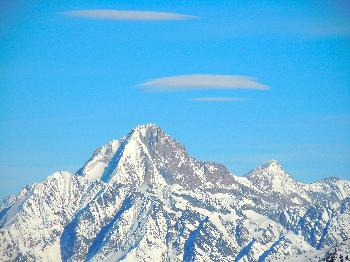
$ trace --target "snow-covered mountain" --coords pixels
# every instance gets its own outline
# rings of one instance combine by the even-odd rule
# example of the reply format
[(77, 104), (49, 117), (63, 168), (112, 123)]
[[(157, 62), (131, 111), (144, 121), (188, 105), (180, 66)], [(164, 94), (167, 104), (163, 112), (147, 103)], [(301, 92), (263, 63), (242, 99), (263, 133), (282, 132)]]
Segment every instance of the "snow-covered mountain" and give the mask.
[(325, 261), (330, 258), (338, 259), (349, 251), (350, 223), (350, 181), (332, 178), (309, 184), (298, 183), (275, 161), (271, 161), (252, 171), (245, 177), (234, 176), (223, 165), (199, 161), (188, 155), (184, 147), (166, 134), (156, 124), (139, 125), (126, 136), (118, 140), (114, 140), (96, 150), (91, 157), (77, 173), (59, 172), (52, 175), (42, 182), (25, 187), (18, 195), (7, 198), (0, 204), (0, 261), (215, 261), (300, 261), (308, 259), (314, 261)]

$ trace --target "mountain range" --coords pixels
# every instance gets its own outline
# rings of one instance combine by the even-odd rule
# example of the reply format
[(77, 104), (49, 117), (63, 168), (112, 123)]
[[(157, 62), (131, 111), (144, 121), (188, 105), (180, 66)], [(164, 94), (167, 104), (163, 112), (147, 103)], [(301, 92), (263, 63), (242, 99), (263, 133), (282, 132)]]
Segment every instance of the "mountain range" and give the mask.
[(54, 173), (42, 182), (26, 186), (17, 195), (8, 197), (0, 204), (0, 261), (260, 261), (350, 261), (350, 181), (332, 177), (308, 184), (296, 181), (273, 159), (243, 176), (234, 176), (225, 166), (216, 163), (199, 161), (189, 155), (184, 146), (172, 138), (155, 124), (145, 124), (132, 129), (124, 138), (111, 141), (96, 150), (91, 157), (76, 173), (62, 172)]

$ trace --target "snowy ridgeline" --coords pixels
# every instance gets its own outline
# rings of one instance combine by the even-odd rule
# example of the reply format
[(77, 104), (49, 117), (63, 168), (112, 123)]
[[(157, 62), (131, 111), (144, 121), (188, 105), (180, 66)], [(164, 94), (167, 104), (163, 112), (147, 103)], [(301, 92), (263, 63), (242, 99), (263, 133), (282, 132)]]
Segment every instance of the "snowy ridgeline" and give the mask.
[(211, 261), (327, 261), (340, 261), (350, 257), (350, 201), (350, 182), (334, 178), (324, 180), (310, 184), (303, 184), (292, 179), (276, 161), (271, 161), (252, 171), (245, 177), (238, 177), (231, 174), (223, 165), (198, 161), (188, 155), (184, 147), (167, 135), (158, 126), (149, 124), (136, 127), (125, 137), (111, 142), (96, 150), (93, 155), (77, 173), (59, 172), (50, 176), (43, 182), (27, 186), (17, 196), (9, 197), (0, 205), (0, 261)]

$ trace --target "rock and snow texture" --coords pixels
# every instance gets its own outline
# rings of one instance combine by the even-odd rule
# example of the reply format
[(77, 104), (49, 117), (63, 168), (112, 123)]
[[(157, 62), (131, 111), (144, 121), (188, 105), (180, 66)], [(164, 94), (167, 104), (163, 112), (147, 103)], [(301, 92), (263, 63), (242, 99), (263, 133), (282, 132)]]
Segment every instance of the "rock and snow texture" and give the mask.
[(18, 195), (5, 199), (0, 206), (0, 261), (304, 261), (345, 261), (349, 252), (350, 222), (350, 181), (332, 178), (309, 184), (297, 182), (275, 161), (271, 161), (252, 171), (245, 177), (233, 176), (223, 165), (207, 162), (201, 162), (189, 156), (183, 146), (166, 134), (156, 125), (149, 124), (136, 127), (126, 136), (118, 140), (114, 140), (98, 149), (76, 174), (65, 172), (55, 173), (42, 182), (25, 187)]
[(335, 246), (330, 248), (326, 248), (309, 253), (299, 255), (299, 256), (287, 258), (279, 261), (292, 262), (300, 262), (319, 261), (332, 262), (336, 261), (337, 262), (350, 261), (350, 239), (349, 239), (342, 241)]

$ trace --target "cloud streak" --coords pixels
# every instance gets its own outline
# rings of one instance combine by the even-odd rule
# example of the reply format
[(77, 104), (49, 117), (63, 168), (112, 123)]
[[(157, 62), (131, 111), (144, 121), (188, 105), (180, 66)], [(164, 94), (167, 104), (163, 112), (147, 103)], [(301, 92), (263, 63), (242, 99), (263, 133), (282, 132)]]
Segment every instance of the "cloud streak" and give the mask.
[(94, 10), (77, 10), (61, 12), (62, 15), (72, 17), (82, 18), (89, 19), (112, 20), (130, 20), (147, 21), (182, 20), (186, 20), (198, 18), (195, 16), (187, 15), (183, 14), (167, 12), (145, 11), (140, 11), (118, 10), (108, 9), (100, 10), (96, 9)]
[(232, 75), (224, 75), (202, 74), (197, 74), (193, 75), (187, 75), (173, 76), (154, 79), (147, 81), (138, 85), (141, 87), (153, 90), (163, 91), (168, 90), (190, 90), (213, 89), (249, 89), (266, 90), (270, 88), (268, 86), (258, 82), (252, 77)]
[(194, 98), (190, 99), (190, 101), (199, 102), (232, 102), (238, 102), (246, 100), (244, 98), (230, 97), (197, 97), (199, 98)]

